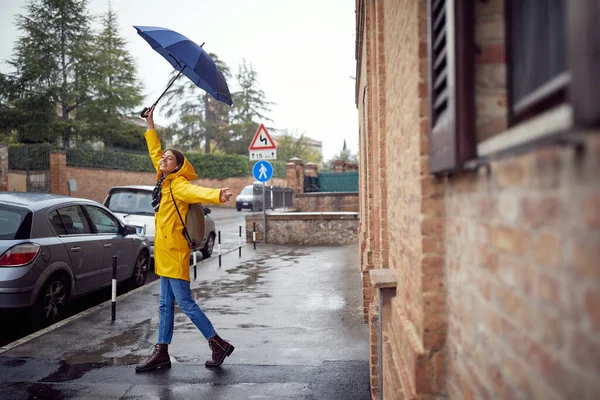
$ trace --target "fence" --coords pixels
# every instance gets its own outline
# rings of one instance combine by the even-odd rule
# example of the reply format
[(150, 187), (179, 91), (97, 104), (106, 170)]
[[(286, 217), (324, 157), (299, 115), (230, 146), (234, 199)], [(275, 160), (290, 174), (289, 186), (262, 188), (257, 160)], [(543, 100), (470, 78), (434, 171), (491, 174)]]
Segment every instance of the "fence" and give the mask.
[(9, 146), (8, 151), (9, 157), (9, 169), (24, 171), (26, 175), (26, 191), (33, 192), (51, 193), (50, 166), (50, 151), (56, 147), (48, 144), (41, 144), (39, 145), (17, 146)]
[(316, 178), (305, 176), (304, 179), (304, 192), (358, 192), (358, 172), (342, 172), (338, 173), (332, 172), (320, 172)]
[(263, 187), (265, 191), (264, 203), (265, 209), (271, 209), (271, 210), (283, 208), (289, 208), (293, 206), (293, 189), (286, 187), (272, 186), (268, 186), (261, 184), (253, 184), (253, 211), (263, 211)]

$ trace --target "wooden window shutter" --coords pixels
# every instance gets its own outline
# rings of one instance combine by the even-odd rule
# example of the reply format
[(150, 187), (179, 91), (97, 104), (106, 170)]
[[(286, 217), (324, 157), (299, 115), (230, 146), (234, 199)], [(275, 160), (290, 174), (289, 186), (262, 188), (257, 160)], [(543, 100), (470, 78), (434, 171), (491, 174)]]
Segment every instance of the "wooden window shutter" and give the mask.
[(459, 168), (466, 161), (475, 157), (474, 123), (475, 119), (473, 87), (474, 83), (474, 48), (473, 33), (474, 27), (473, 0), (429, 0), (428, 71), (429, 84), (430, 120), (429, 136), (430, 140), (430, 172), (435, 173), (450, 172)]
[(600, 30), (598, 26), (600, 19), (600, 2), (596, 0), (567, 1), (568, 27), (568, 43), (571, 78), (571, 85), (569, 91), (569, 99), (573, 107), (574, 124), (576, 128), (600, 128)]

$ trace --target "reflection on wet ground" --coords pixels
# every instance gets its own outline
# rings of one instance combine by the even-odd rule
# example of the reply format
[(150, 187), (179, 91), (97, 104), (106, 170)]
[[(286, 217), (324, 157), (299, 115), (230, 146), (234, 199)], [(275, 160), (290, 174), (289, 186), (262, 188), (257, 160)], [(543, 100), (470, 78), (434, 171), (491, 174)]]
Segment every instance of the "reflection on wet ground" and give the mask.
[[(262, 291), (260, 286), (265, 283), (265, 275), (274, 268), (282, 269), (299, 263), (298, 258), (308, 254), (300, 250), (288, 250), (279, 254), (266, 254), (261, 257), (241, 263), (237, 267), (226, 270), (228, 277), (215, 281), (199, 281), (193, 285), (192, 292), (193, 297), (197, 300), (203, 300), (217, 298), (231, 297), (232, 295), (249, 294), (251, 298), (268, 298), (272, 296), (269, 293)], [(270, 265), (266, 262), (277, 259), (277, 265)]]
[[(33, 310), (29, 309), (21, 310), (4, 310), (0, 311), (0, 324), (3, 328), (0, 331), (0, 347), (20, 339), (41, 329), (44, 327), (32, 320)], [(111, 288), (109, 287), (73, 300), (68, 304), (66, 314), (64, 319), (77, 314), (111, 299)], [(122, 283), (118, 285), (118, 295), (126, 293), (130, 290), (126, 284)], [(146, 284), (153, 282), (158, 278), (152, 269), (148, 274)]]
[[(186, 315), (176, 308), (174, 337), (169, 349), (174, 368), (149, 375), (135, 374), (133, 366), (150, 355), (157, 338), (158, 320), (158, 284), (126, 297), (117, 306), (117, 322), (110, 323), (110, 306), (97, 309), (78, 319), (0, 355), (0, 391), (19, 393), (19, 398), (97, 398), (98, 387), (112, 394), (112, 398), (247, 398), (251, 394), (257, 398), (296, 398), (303, 389), (307, 398), (369, 398), (368, 381), (368, 332), (362, 321), (361, 295), (358, 268), (352, 259), (352, 248), (299, 248), (272, 246), (244, 257), (224, 257), (222, 267), (211, 261), (199, 268), (199, 279), (190, 283), (196, 301), (207, 313), (220, 335), (235, 344), (236, 351), (223, 368), (216, 371), (204, 369), (204, 361), (211, 355), (206, 340)], [(358, 381), (364, 396), (354, 397)], [(237, 389), (241, 383), (254, 389)], [(335, 360), (335, 364), (327, 365), (325, 360)]]

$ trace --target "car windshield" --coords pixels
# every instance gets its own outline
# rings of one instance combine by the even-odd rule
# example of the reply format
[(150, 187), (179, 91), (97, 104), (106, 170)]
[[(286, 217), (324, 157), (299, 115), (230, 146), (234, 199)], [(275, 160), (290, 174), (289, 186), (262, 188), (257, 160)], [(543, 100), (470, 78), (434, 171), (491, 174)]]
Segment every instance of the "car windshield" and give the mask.
[(19, 207), (13, 207), (0, 204), (0, 240), (29, 239), (31, 231), (32, 213), (30, 210)]
[(106, 205), (111, 211), (119, 213), (130, 214), (150, 215), (154, 215), (154, 211), (151, 204), (152, 197), (151, 192), (147, 191), (125, 190), (127, 191), (116, 191), (111, 194)]
[(243, 188), (240, 194), (245, 195), (252, 195), (253, 193), (253, 186), (247, 186)]

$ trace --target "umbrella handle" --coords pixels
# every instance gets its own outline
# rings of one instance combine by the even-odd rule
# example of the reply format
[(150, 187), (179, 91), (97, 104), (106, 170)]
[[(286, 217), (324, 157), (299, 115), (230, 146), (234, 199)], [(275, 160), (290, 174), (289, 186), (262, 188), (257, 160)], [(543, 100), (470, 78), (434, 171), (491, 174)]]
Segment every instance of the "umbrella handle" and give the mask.
[(144, 107), (140, 114), (140, 117), (146, 119), (148, 117), (151, 107)]
[(182, 73), (186, 66), (184, 66), (179, 72), (177, 76), (173, 78), (167, 87), (151, 107), (146, 107), (141, 111), (140, 116), (142, 118), (146, 119), (148, 116), (150, 109), (156, 106), (160, 100), (172, 85), (175, 81)]

